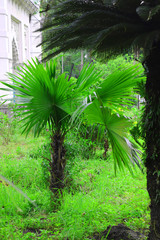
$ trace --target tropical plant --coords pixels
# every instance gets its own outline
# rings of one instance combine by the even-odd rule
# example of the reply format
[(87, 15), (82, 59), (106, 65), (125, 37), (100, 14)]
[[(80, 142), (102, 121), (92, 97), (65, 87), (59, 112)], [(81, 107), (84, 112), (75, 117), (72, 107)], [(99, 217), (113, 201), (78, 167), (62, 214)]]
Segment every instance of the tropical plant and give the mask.
[(148, 240), (155, 240), (160, 239), (160, 223), (159, 219), (160, 213), (160, 157), (160, 88), (159, 80), (160, 50), (160, 0), (114, 0), (69, 0), (61, 3), (53, 9), (51, 3), (50, 9), (43, 26), (42, 31), (46, 30), (51, 36), (44, 41), (45, 51), (52, 50), (48, 56), (51, 57), (61, 52), (79, 48), (84, 48), (96, 53), (103, 58), (107, 58), (111, 56), (115, 56), (123, 52), (134, 49), (142, 49), (144, 57), (144, 65), (146, 69), (147, 79), (145, 88), (146, 92), (145, 98), (146, 102), (145, 110), (143, 120), (144, 137), (146, 145), (146, 159), (145, 163), (147, 170), (147, 188), (151, 201), (150, 207), (151, 211), (151, 222)]
[(67, 132), (77, 124), (84, 119), (90, 123), (94, 123), (100, 124), (103, 129), (107, 130), (111, 142), (115, 163), (115, 167), (123, 168), (124, 165), (132, 172), (131, 162), (139, 164), (138, 159), (138, 155), (132, 144), (127, 140), (126, 129), (130, 124), (128, 120), (115, 114), (112, 114), (111, 109), (116, 110), (120, 101), (124, 106), (132, 103), (132, 98), (129, 99), (136, 82), (140, 81), (145, 77), (141, 76), (142, 68), (137, 66), (137, 69), (133, 66), (128, 67), (115, 72), (110, 75), (97, 87), (95, 83), (99, 83), (100, 74), (94, 71), (94, 65), (88, 65), (84, 66), (76, 82), (71, 79), (68, 82), (68, 75), (66, 78), (65, 73), (56, 77), (56, 65), (55, 61), (46, 62), (46, 66), (34, 60), (24, 67), (20, 67), (16, 75), (9, 73), (10, 78), (14, 84), (3, 83), (7, 88), (2, 90), (14, 90), (19, 102), (17, 104), (17, 110), (21, 116), (23, 123), (23, 132), (29, 133), (32, 128), (35, 136), (38, 136), (43, 129), (47, 127), (50, 131), (51, 147), (51, 159), (48, 159), (50, 168), (50, 189), (55, 193), (63, 187), (64, 171), (66, 163), (65, 156), (64, 140)]

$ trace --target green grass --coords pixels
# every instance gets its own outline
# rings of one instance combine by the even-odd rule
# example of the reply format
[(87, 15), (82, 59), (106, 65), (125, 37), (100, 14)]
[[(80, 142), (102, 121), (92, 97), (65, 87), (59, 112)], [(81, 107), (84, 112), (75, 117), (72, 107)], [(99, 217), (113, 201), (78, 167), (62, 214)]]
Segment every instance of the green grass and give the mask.
[(132, 229), (147, 234), (149, 223), (149, 198), (146, 189), (146, 176), (137, 169), (133, 178), (128, 171), (120, 172), (115, 177), (113, 166), (113, 160), (110, 158), (106, 160), (101, 159), (102, 152), (97, 150), (96, 155), (90, 159), (85, 160), (79, 157), (68, 159), (66, 169), (66, 187), (58, 205), (51, 196), (46, 179), (46, 170), (43, 165), (44, 161), (42, 157), (42, 146), (46, 141), (42, 135), (39, 139), (35, 139), (30, 135), (26, 140), (23, 136), (19, 136), (7, 145), (3, 145), (0, 150), (0, 173), (10, 180), (31, 198), (38, 205), (34, 208), (22, 195), (10, 186), (8, 186), (3, 182), (0, 183), (0, 239), (6, 240), (11, 239), (67, 239), (71, 240), (88, 239), (92, 239), (94, 233), (105, 230), (110, 225), (115, 225), (119, 223), (123, 223)]

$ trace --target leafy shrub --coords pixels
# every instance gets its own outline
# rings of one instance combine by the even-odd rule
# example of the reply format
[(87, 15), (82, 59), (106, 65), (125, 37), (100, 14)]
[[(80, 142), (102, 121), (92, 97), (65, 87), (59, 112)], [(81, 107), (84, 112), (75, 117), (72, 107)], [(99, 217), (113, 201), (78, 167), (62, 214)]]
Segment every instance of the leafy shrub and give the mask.
[(103, 72), (103, 73), (105, 77), (113, 72), (119, 68), (123, 65), (129, 64), (133, 64), (134, 60), (133, 55), (125, 54), (127, 55), (121, 55), (116, 58), (117, 59), (112, 59), (105, 63), (97, 62), (99, 61), (94, 61), (95, 66), (97, 70)]
[(1, 112), (0, 113), (0, 135), (4, 144), (8, 144), (11, 139), (12, 135), (15, 133), (16, 125), (17, 122), (15, 118), (11, 117), (8, 117), (8, 115)]
[(73, 130), (72, 132), (68, 133), (65, 144), (66, 154), (66, 156), (68, 159), (77, 157), (78, 156), (84, 159), (89, 159), (92, 155), (93, 157), (95, 146), (97, 145), (92, 140), (88, 138), (88, 139), (83, 136), (79, 135), (81, 134), (76, 134)]
[(29, 157), (33, 158), (34, 159), (39, 159), (39, 158), (41, 159), (42, 175), (43, 176), (41, 176), (45, 184), (48, 186), (50, 175), (49, 170), (48, 172), (49, 166), (49, 161), (46, 159), (50, 159), (51, 155), (50, 157), (50, 143), (48, 138), (47, 137), (45, 143), (41, 146), (35, 149), (31, 149), (33, 150), (29, 152)]

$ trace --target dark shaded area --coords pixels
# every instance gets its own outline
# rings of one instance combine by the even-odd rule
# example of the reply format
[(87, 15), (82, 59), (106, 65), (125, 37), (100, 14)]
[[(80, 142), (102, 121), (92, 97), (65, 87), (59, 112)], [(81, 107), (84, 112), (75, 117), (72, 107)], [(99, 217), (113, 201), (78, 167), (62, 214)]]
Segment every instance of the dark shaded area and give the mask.
[(38, 229), (30, 228), (28, 228), (24, 230), (23, 233), (25, 234), (31, 232), (29, 233), (34, 233), (39, 235), (40, 233), (41, 235), (41, 231)]
[(122, 224), (118, 224), (117, 226), (112, 226), (114, 227), (109, 226), (106, 230), (100, 233), (95, 234), (93, 239), (97, 240), (101, 240), (103, 238), (107, 237), (107, 240), (145, 240), (146, 238), (145, 236), (138, 232), (136, 232), (134, 231)]

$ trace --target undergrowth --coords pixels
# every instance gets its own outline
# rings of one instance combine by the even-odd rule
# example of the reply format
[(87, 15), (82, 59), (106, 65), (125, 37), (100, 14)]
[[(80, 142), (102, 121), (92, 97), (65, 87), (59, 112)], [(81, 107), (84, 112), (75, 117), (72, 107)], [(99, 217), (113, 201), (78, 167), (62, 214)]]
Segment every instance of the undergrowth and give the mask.
[(84, 139), (72, 132), (67, 136), (65, 144), (67, 161), (65, 172), (65, 187), (58, 203), (52, 196), (49, 189), (49, 178), (48, 163), (46, 159), (50, 157), (48, 134), (44, 131), (42, 135), (36, 139), (31, 135), (26, 138), (20, 135), (19, 131), (15, 131), (10, 138), (8, 142), (4, 144), (4, 139), (0, 139), (1, 143), (0, 154), (0, 174), (4, 176), (23, 191), (36, 205), (34, 206), (16, 190), (5, 182), (0, 179), (0, 239), (6, 240), (11, 239), (47, 239), (62, 239), (77, 240), (94, 239), (93, 234), (105, 230), (110, 224), (111, 226), (122, 223), (134, 230), (139, 231), (147, 235), (149, 224), (149, 199), (146, 187), (146, 175), (136, 168), (132, 177), (127, 170), (114, 174), (113, 161), (110, 150), (107, 154), (107, 158), (103, 159), (103, 154), (104, 150), (88, 139)]
[[(140, 231), (146, 234), (149, 222), (149, 207), (148, 209), (149, 200), (146, 188), (146, 180), (145, 175), (141, 173), (139, 169), (135, 170), (135, 175), (133, 178), (128, 171), (120, 172), (115, 177), (113, 166), (113, 161), (111, 157), (106, 160), (102, 159), (103, 150), (98, 149), (93, 157), (88, 159), (81, 156), (73, 157), (67, 160), (66, 173), (66, 185), (56, 211), (53, 211), (54, 200), (51, 196), (45, 175), (44, 166), (44, 160), (42, 156), (45, 152), (46, 148), (45, 141), (43, 135), (39, 140), (34, 139), (30, 136), (27, 140), (21, 137), (21, 142), (15, 144), (15, 148), (8, 145), (8, 151), (5, 145), (3, 150), (1, 150), (0, 173), (6, 177), (25, 192), (38, 205), (34, 208), (24, 197), (10, 186), (1, 181), (0, 186), (1, 197), (0, 204), (0, 239), (81, 239), (93, 239), (93, 234), (104, 230), (110, 225), (115, 225), (119, 223), (123, 223), (132, 229)], [(17, 147), (22, 150), (17, 152)]]

